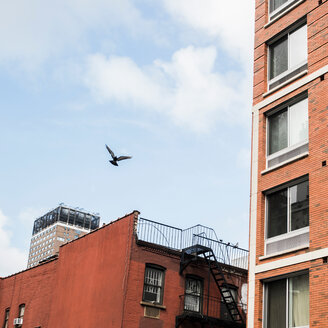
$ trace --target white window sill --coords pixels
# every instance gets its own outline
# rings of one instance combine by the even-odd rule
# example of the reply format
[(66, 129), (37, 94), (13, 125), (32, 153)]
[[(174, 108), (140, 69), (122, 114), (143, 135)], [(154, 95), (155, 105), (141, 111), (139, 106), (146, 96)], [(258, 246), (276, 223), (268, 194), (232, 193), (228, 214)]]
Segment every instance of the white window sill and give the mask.
[(260, 261), (271, 258), (290, 253), (300, 250), (304, 249), (309, 248), (309, 244), (305, 245), (304, 245), (290, 249), (279, 252), (273, 253), (269, 255), (260, 256), (259, 259)]
[[(301, 77), (307, 74), (308, 72), (307, 68), (306, 70), (303, 71), (277, 86), (263, 94), (263, 97), (266, 97), (271, 94), (280, 89), (288, 84)], [(288, 73), (290, 73), (289, 70)], [(282, 75), (281, 78), (283, 77)]]
[(267, 173), (277, 169), (285, 165), (303, 158), (308, 156), (309, 154), (308, 150), (307, 152), (300, 154), (287, 160), (276, 165), (266, 169), (262, 171), (261, 170), (261, 175), (263, 175)]
[(147, 306), (157, 308), (164, 310), (166, 310), (166, 306), (162, 305), (149, 302), (144, 301), (140, 301), (140, 304), (144, 306)]
[[(270, 20), (269, 21), (268, 23), (264, 25), (264, 28), (266, 28), (268, 27), (285, 15), (291, 11), (296, 7), (302, 3), (306, 1), (304, 0), (299, 0), (289, 7), (287, 7), (282, 13)], [(275, 14), (273, 13), (275, 12), (271, 13), (271, 16)], [(281, 10), (283, 10), (282, 8)]]
[(309, 226), (308, 226), (295, 230), (291, 231), (280, 235), (272, 237), (266, 239), (266, 243), (270, 243), (287, 239), (309, 232)]

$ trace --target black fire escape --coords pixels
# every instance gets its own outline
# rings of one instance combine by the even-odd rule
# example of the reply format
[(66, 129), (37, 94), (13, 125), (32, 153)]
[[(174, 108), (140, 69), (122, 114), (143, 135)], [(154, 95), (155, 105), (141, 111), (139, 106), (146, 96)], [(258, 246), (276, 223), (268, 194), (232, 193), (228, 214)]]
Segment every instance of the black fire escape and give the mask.
[(198, 321), (202, 327), (206, 325), (212, 327), (242, 328), (246, 327), (244, 314), (236, 302), (230, 289), (221, 265), (217, 260), (213, 250), (209, 247), (198, 245), (199, 244), (183, 249), (182, 252), (180, 264), (180, 274), (184, 273), (183, 272), (190, 263), (204, 259), (215, 282), (221, 297), (221, 304), (224, 305), (232, 321), (221, 319), (213, 318), (205, 314), (200, 315), (186, 312), (176, 318), (176, 328), (180, 327), (182, 323), (186, 320)]

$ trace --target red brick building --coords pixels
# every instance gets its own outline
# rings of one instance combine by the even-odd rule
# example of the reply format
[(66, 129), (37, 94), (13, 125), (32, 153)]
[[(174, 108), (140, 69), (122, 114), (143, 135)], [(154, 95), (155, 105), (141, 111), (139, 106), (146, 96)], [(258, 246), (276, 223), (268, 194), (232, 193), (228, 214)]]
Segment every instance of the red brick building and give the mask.
[(247, 277), (247, 251), (231, 245), (218, 241), (213, 230), (199, 225), (185, 230), (179, 229), (140, 218), (138, 212), (134, 212), (80, 238), (61, 246), (58, 257), (50, 258), (47, 262), (8, 277), (0, 279), (0, 324), (4, 327), (12, 327), (14, 323), (27, 328), (55, 328), (72, 327), (76, 328), (105, 327), (149, 328), (182, 327), (245, 327), (245, 297)]
[(328, 0), (256, 0), (253, 105), (252, 159), (250, 234), (249, 290), (247, 324), (249, 328), (287, 328), (327, 327), (328, 315), (328, 238), (328, 169), (327, 165), (328, 143), (328, 74)]

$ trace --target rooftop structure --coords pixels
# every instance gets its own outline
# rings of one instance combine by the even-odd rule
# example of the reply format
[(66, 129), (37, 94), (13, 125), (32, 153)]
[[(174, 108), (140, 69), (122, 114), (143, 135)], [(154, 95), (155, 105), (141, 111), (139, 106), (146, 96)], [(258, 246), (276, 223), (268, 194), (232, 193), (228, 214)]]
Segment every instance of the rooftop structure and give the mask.
[(34, 221), (32, 236), (30, 246), (28, 262), (27, 266), (28, 268), (36, 265), (42, 261), (58, 253), (60, 245), (82, 236), (99, 227), (100, 219), (98, 215), (93, 214), (61, 205), (42, 216)]

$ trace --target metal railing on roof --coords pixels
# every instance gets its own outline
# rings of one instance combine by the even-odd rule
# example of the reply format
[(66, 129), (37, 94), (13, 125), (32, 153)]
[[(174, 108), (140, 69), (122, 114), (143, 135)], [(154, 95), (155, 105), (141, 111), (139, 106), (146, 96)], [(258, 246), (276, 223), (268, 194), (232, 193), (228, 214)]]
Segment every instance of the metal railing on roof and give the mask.
[(139, 217), (136, 231), (138, 240), (140, 240), (165, 247), (174, 250), (180, 251), (185, 248), (198, 244), (211, 248), (219, 262), (225, 264), (244, 269), (248, 269), (248, 251), (231, 244), (225, 243), (217, 238), (215, 231), (211, 228), (201, 225), (197, 225), (186, 229), (185, 230)]

